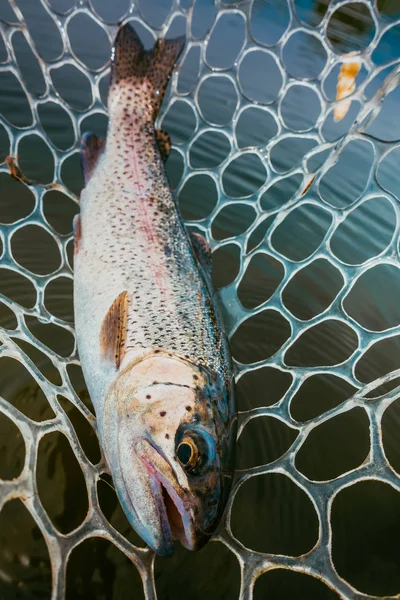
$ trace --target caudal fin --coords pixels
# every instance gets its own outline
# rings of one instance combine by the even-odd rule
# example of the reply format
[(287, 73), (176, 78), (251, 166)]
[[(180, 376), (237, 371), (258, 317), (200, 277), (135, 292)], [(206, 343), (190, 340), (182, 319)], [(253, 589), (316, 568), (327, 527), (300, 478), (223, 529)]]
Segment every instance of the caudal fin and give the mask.
[(135, 86), (146, 80), (150, 83), (151, 103), (153, 110), (153, 119), (157, 114), (175, 64), (185, 44), (185, 36), (170, 40), (158, 39), (154, 47), (150, 51), (145, 50), (139, 36), (128, 22), (119, 31), (116, 37), (113, 49), (110, 94), (124, 81), (130, 82)]

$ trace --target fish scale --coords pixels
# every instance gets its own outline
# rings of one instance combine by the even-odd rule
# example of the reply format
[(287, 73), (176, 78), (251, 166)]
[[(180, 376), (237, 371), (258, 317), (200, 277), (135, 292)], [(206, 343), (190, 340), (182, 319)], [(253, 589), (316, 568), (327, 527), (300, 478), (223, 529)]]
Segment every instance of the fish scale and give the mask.
[[(126, 351), (158, 347), (170, 349), (195, 362), (200, 361), (214, 370), (220, 368), (222, 347), (216, 347), (213, 333), (213, 308), (207, 300), (208, 291), (195, 260), (188, 237), (179, 216), (164, 174), (164, 168), (155, 145), (155, 136), (146, 128), (111, 116), (106, 148), (82, 195), (81, 210), (81, 239), (79, 252), (75, 256), (75, 302), (77, 306), (78, 330), (87, 329), (100, 338), (101, 327), (107, 311), (116, 297), (126, 289), (129, 295), (126, 340)], [(100, 305), (80, 309), (81, 299), (89, 294), (105, 298)], [(143, 156), (138, 158), (136, 174), (132, 165), (131, 154), (137, 156), (143, 147)], [(125, 144), (121, 133), (129, 138), (134, 137), (136, 148)], [(136, 175), (142, 183), (140, 187), (131, 183)], [(79, 341), (80, 354), (85, 353), (85, 342)], [(130, 91), (129, 87), (119, 101), (124, 102)], [(139, 130), (132, 136), (134, 126)], [(94, 352), (91, 346), (87, 352)]]

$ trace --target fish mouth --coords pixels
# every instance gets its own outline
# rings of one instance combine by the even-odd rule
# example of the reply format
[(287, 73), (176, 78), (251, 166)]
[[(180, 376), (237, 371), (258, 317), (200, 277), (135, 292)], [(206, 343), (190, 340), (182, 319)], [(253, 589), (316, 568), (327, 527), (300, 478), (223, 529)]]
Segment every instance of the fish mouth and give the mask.
[(154, 498), (159, 514), (159, 525), (163, 534), (164, 548), (154, 548), (158, 553), (169, 554), (173, 552), (173, 540), (179, 541), (186, 549), (193, 550), (197, 548), (197, 543), (195, 538), (192, 512), (188, 504), (187, 492), (183, 490), (169, 461), (160, 450), (148, 440), (143, 439), (136, 446), (136, 450), (139, 457), (147, 471), (151, 481)]

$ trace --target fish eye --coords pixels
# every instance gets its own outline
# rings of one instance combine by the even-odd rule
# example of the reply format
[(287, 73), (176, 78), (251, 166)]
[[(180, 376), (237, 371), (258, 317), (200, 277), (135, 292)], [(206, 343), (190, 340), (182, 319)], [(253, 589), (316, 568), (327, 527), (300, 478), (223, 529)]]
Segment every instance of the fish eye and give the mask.
[(176, 453), (179, 460), (184, 469), (188, 471), (195, 469), (198, 464), (199, 460), (199, 453), (198, 448), (194, 441), (189, 436), (185, 436), (181, 441), (177, 447)]

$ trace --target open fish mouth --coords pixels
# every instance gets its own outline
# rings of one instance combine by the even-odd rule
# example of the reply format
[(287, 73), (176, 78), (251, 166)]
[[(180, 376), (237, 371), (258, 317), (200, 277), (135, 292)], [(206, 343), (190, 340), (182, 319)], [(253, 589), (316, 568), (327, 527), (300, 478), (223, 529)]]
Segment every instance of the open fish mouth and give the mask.
[(152, 485), (153, 497), (158, 509), (160, 524), (165, 542), (164, 555), (173, 551), (173, 540), (177, 540), (186, 548), (190, 550), (196, 549), (197, 545), (195, 537), (193, 520), (186, 496), (186, 493), (179, 484), (173, 468), (168, 460), (159, 449), (147, 440), (141, 440), (136, 446), (137, 453), (148, 473)]

